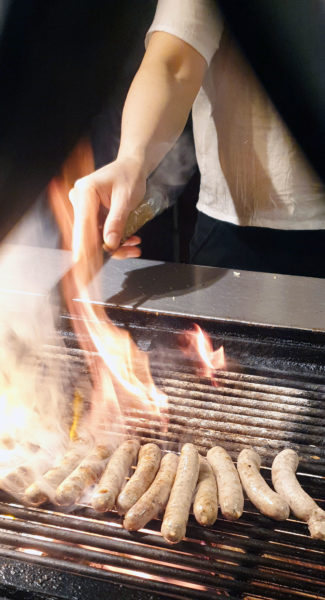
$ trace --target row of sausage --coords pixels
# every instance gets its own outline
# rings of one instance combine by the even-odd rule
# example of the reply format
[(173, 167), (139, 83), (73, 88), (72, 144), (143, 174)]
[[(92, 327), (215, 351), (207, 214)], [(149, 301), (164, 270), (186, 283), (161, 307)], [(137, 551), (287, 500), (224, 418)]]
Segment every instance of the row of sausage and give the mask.
[[(272, 481), (275, 491), (271, 489), (260, 473), (261, 458), (253, 448), (244, 448), (237, 458), (237, 468), (224, 448), (216, 446), (209, 450), (206, 457), (201, 456), (194, 445), (189, 443), (183, 445), (179, 456), (171, 451), (163, 454), (157, 444), (151, 443), (140, 446), (139, 441), (131, 439), (124, 442), (113, 452), (104, 445), (98, 445), (84, 457), (82, 444), (75, 443), (64, 458), (25, 491), (25, 500), (30, 504), (39, 505), (49, 499), (59, 505), (72, 505), (78, 502), (87, 488), (96, 483), (91, 499), (91, 505), (97, 512), (107, 512), (115, 506), (120, 514), (124, 516), (123, 524), (125, 528), (132, 531), (141, 529), (151, 520), (164, 512), (161, 531), (164, 538), (171, 543), (177, 543), (184, 538), (190, 511), (193, 502), (193, 512), (197, 522), (204, 526), (212, 526), (217, 519), (218, 505), (225, 519), (234, 520), (242, 516), (244, 505), (243, 488), (248, 497), (261, 513), (276, 520), (283, 520), (289, 517), (290, 509), (297, 518), (308, 523), (311, 536), (325, 540), (325, 513), (301, 487), (295, 475), (299, 460), (297, 452), (286, 448), (275, 457), (272, 467)], [(131, 466), (137, 461), (136, 468), (130, 479), (126, 482)]]

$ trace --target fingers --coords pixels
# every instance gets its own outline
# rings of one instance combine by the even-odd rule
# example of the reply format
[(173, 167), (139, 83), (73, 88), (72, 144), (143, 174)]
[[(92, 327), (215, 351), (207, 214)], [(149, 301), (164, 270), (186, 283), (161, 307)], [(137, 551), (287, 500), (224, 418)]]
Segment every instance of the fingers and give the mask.
[(69, 193), (69, 198), (72, 204), (74, 211), (74, 222), (72, 242), (72, 248), (74, 260), (77, 261), (90, 243), (95, 245), (98, 238), (97, 221), (97, 215), (99, 204), (99, 199), (95, 189), (87, 183), (87, 177), (77, 181), (73, 189)]
[(139, 258), (141, 255), (141, 249), (137, 247), (127, 247), (121, 246), (111, 257), (117, 260), (122, 260), (132, 258)]
[(110, 209), (104, 225), (103, 235), (106, 246), (111, 250), (115, 250), (119, 247), (130, 209), (129, 203), (124, 195), (123, 196), (119, 190), (113, 190), (111, 200)]
[(112, 258), (119, 260), (122, 260), (128, 258), (137, 258), (141, 256), (141, 250), (138, 246), (141, 242), (141, 238), (138, 236), (132, 236), (119, 248), (112, 254)]
[(95, 228), (99, 231), (98, 222), (98, 211), (101, 204), (109, 211), (104, 225), (103, 236), (105, 244), (110, 251), (117, 251), (116, 258), (140, 256), (140, 250), (134, 247), (140, 242), (131, 239), (123, 249), (119, 248), (128, 217), (131, 211), (137, 207), (144, 195), (146, 187), (146, 179), (138, 164), (129, 159), (124, 161), (118, 160), (79, 180), (75, 184), (69, 195), (72, 204), (74, 208), (75, 224), (73, 246), (75, 258), (82, 254), (82, 247), (100, 243)]
[(136, 246), (140, 244), (142, 240), (141, 239), (138, 235), (133, 235), (124, 242), (123, 247), (126, 246)]

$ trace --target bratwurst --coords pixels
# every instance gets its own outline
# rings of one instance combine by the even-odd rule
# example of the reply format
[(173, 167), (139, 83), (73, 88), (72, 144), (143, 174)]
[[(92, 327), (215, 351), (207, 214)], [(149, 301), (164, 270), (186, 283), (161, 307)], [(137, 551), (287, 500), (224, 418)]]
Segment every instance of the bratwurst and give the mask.
[(120, 445), (113, 453), (98, 484), (92, 497), (92, 507), (99, 512), (104, 512), (112, 509), (119, 493), (132, 465), (136, 458), (138, 453), (140, 444), (137, 440), (127, 440)]
[(199, 455), (197, 450), (194, 445), (190, 443), (183, 444), (181, 451), (175, 479), (171, 492), (162, 523), (161, 532), (164, 538), (171, 543), (176, 543), (181, 541), (185, 536), (191, 503), (197, 482), (199, 471)]
[(178, 463), (178, 456), (171, 452), (164, 455), (161, 461), (159, 470), (152, 484), (148, 489), (125, 515), (123, 525), (125, 529), (132, 531), (136, 531), (144, 527), (149, 521), (157, 516), (166, 506), (175, 477)]
[(86, 488), (96, 482), (102, 474), (106, 465), (106, 460), (110, 453), (110, 449), (104, 445), (98, 445), (89, 455), (85, 457), (72, 473), (58, 486), (55, 496), (55, 502), (60, 505), (68, 506), (76, 503), (80, 498)]
[(117, 498), (116, 504), (119, 514), (123, 515), (131, 508), (150, 486), (155, 477), (158, 470), (161, 458), (161, 450), (155, 443), (148, 443), (141, 447), (138, 456), (138, 463), (134, 473)]
[(260, 473), (261, 459), (258, 453), (251, 448), (241, 450), (237, 460), (237, 467), (243, 487), (250, 501), (259, 509), (261, 513), (276, 520), (284, 520), (288, 518), (290, 511), (288, 503), (278, 494), (270, 488)]
[(221, 511), (224, 517), (229, 520), (236, 520), (242, 515), (244, 506), (244, 498), (241, 484), (237, 470), (229, 454), (221, 446), (215, 446), (208, 451), (207, 458), (216, 477), (219, 497), (219, 502)]
[(280, 496), (286, 500), (295, 516), (304, 521), (308, 521), (315, 510), (319, 508), (312, 498), (303, 490), (298, 481), (295, 474), (299, 461), (298, 453), (291, 449), (285, 449), (278, 454), (275, 458), (272, 465), (272, 478), (273, 486)]
[(301, 487), (295, 475), (299, 462), (298, 454), (293, 449), (285, 449), (278, 454), (275, 458), (272, 465), (272, 481), (275, 489), (288, 503), (292, 511), (298, 519), (309, 522), (308, 524), (311, 536), (320, 539), (325, 539), (325, 512), (317, 504)]
[(60, 483), (73, 471), (83, 458), (87, 450), (87, 446), (83, 443), (75, 442), (65, 456), (60, 460), (56, 466), (46, 472), (40, 481), (35, 482), (28, 487), (25, 492), (25, 498), (27, 502), (36, 506), (41, 504), (49, 500)]
[(200, 465), (198, 482), (193, 505), (193, 511), (197, 522), (203, 526), (210, 526), (214, 524), (217, 518), (218, 510), (218, 500), (217, 485), (215, 476), (210, 465), (206, 459), (200, 456)]
[(308, 525), (310, 533), (312, 538), (316, 538), (318, 539), (325, 540), (325, 511), (319, 508), (317, 508), (310, 517), (308, 521)]

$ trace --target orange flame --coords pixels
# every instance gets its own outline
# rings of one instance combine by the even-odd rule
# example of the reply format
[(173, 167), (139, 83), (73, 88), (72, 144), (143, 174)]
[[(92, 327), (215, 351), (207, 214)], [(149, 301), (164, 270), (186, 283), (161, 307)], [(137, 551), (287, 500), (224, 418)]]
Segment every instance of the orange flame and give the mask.
[[(162, 419), (160, 410), (167, 405), (167, 397), (156, 388), (151, 375), (148, 356), (138, 348), (127, 332), (113, 325), (107, 316), (104, 307), (90, 302), (89, 285), (102, 266), (102, 243), (98, 223), (98, 199), (88, 194), (72, 207), (67, 194), (77, 179), (93, 171), (94, 167), (92, 151), (88, 142), (82, 141), (76, 148), (65, 163), (61, 176), (51, 181), (49, 188), (50, 202), (61, 231), (63, 249), (73, 250), (74, 266), (63, 280), (63, 291), (68, 310), (73, 318), (73, 324), (81, 346), (87, 351), (93, 386), (92, 409), (90, 425), (98, 440), (98, 435), (108, 429), (120, 431), (123, 423), (123, 414), (134, 407)], [(86, 227), (81, 225), (86, 222)]]
[(194, 324), (194, 331), (187, 332), (185, 335), (186, 343), (187, 343), (186, 347), (182, 348), (184, 353), (193, 359), (199, 357), (203, 368), (203, 376), (210, 378), (213, 385), (218, 385), (215, 375), (215, 371), (219, 369), (224, 369), (226, 365), (224, 350), (224, 346), (220, 346), (217, 350), (213, 350), (213, 346), (210, 338), (207, 333), (202, 330), (197, 324)]

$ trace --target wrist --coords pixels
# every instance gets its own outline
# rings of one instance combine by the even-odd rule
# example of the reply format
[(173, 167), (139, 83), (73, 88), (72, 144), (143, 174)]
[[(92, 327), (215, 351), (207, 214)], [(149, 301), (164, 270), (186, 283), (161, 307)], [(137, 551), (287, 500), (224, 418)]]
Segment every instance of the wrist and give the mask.
[(170, 149), (173, 144), (170, 142), (163, 141), (165, 142), (156, 143), (147, 147), (132, 147), (121, 144), (118, 152), (117, 159), (122, 161), (126, 161), (135, 165), (139, 172), (139, 176), (143, 176), (146, 180), (152, 172), (153, 172)]
[(116, 159), (118, 162), (125, 163), (132, 166), (137, 172), (139, 177), (147, 178), (149, 174), (148, 171), (148, 166), (146, 161), (146, 157), (144, 152), (138, 149), (127, 148), (120, 146)]

